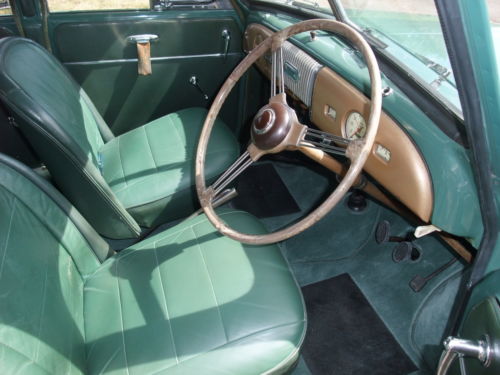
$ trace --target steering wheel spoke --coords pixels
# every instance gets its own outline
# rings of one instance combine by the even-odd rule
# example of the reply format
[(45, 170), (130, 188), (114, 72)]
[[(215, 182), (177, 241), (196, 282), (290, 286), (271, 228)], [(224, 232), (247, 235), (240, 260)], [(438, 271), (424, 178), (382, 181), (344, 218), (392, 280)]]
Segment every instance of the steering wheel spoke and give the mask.
[(223, 174), (221, 174), (218, 178), (209, 188), (213, 190), (212, 196), (212, 200), (220, 193), (244, 171), (251, 165), (255, 162), (252, 156), (248, 149), (234, 162)]
[(331, 154), (335, 154), (343, 156), (346, 156), (347, 148), (351, 141), (347, 139), (333, 134), (308, 127), (304, 133), (299, 143), (299, 146), (309, 147), (318, 149), (324, 152)]
[(275, 97), (280, 94), (285, 94), (284, 71), (284, 61), (282, 45), (276, 49), (272, 51), (271, 60), (271, 99)]

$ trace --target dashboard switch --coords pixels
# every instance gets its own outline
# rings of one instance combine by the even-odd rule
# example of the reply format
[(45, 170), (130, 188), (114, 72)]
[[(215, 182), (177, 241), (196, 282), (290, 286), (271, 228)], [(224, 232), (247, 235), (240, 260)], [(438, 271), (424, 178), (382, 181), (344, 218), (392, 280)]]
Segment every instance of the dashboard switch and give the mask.
[(385, 147), (377, 143), (375, 151), (376, 155), (386, 162), (389, 162), (391, 158), (391, 152)]
[(326, 115), (327, 115), (334, 120), (336, 120), (337, 113), (335, 109), (327, 105), (326, 108)]

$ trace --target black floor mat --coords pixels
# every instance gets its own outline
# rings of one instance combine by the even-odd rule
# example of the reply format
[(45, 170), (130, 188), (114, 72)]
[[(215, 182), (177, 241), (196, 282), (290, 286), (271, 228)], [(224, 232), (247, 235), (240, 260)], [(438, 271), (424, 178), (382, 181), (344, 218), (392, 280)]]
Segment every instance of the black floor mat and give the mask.
[(306, 362), (313, 375), (333, 374), (337, 375), (358, 374), (385, 375), (403, 375), (418, 370), (405, 353), (359, 289), (348, 274), (343, 274), (336, 277), (306, 286), (302, 288), (306, 304), (308, 316), (308, 331), (303, 349), (303, 355)]
[(238, 178), (236, 186), (238, 196), (231, 201), (231, 207), (246, 211), (260, 218), (279, 216), (299, 212), (300, 208), (277, 172), (273, 165), (269, 163), (255, 165), (249, 168)]

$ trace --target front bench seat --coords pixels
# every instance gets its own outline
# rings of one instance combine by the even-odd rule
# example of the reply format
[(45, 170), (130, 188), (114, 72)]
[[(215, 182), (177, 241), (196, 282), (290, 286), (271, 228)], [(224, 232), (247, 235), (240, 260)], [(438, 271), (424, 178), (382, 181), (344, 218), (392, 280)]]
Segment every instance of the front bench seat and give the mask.
[[(115, 254), (80, 215), (51, 185), (17, 162), (0, 154), (0, 374), (125, 374), (130, 375), (171, 374), (247, 374), (282, 373), (291, 369), (297, 359), (305, 333), (306, 319), (301, 293), (285, 260), (276, 245), (258, 246), (244, 245), (220, 235), (203, 215), (180, 224)], [(220, 213), (234, 228), (251, 233), (263, 233), (263, 227), (253, 216), (242, 212)]]
[[(100, 234), (111, 239), (137, 238), (141, 232), (141, 227), (148, 228), (186, 216), (198, 207), (194, 184), (194, 160), (196, 146), (207, 111), (202, 108), (191, 108), (167, 115), (122, 135), (115, 137), (83, 90), (72, 78), (63, 66), (41, 46), (30, 40), (11, 36), (0, 41), (0, 98), (8, 107), (16, 119), (17, 123), (37, 154), (46, 164), (56, 185)], [(239, 148), (234, 136), (222, 121), (218, 120), (208, 149), (206, 177), (210, 180), (223, 172), (238, 155)]]

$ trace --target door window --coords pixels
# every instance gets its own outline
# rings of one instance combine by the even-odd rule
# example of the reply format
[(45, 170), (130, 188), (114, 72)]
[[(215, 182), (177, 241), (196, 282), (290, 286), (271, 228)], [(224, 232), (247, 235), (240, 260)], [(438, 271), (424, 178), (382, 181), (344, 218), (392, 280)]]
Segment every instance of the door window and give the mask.
[(149, 0), (49, 0), (48, 3), (50, 12), (86, 11), (101, 10), (142, 10), (151, 8)]
[(0, 16), (7, 16), (12, 15), (12, 11), (10, 5), (9, 0), (0, 0)]

